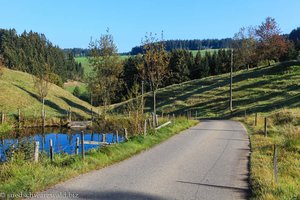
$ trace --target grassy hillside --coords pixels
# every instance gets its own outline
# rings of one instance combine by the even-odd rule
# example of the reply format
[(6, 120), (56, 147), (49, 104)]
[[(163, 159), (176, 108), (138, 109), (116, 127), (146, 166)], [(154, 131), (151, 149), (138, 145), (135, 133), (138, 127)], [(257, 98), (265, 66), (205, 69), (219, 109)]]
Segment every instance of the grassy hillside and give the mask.
[[(3, 77), (0, 77), (0, 110), (10, 114), (17, 113), (17, 109), (20, 108), (22, 113), (25, 113), (26, 116), (33, 115), (35, 111), (39, 115), (42, 106), (37, 95), (34, 85), (32, 76), (28, 74), (23, 72), (4, 69)], [(45, 102), (47, 115), (49, 117), (54, 116), (65, 115), (68, 108), (71, 107), (73, 112), (79, 116), (88, 117), (88, 113), (92, 107), (89, 104), (77, 98), (65, 90), (55, 85), (51, 84), (48, 95)], [(97, 108), (92, 108), (95, 110)]]
[[(267, 67), (261, 67), (249, 70), (241, 71), (234, 73), (233, 84), (233, 108), (234, 106), (233, 116), (243, 115), (246, 109), (246, 113), (264, 112), (269, 112), (275, 109), (286, 107), (299, 109), (300, 103), (300, 62), (292, 61)], [(229, 104), (229, 74), (214, 76), (170, 86), (159, 90), (157, 94), (157, 106), (158, 112), (171, 113), (176, 113), (181, 114), (188, 110), (192, 110), (194, 114), (196, 110), (200, 118), (223, 117), (230, 117)], [(152, 97), (149, 92), (146, 96), (146, 110), (151, 112), (152, 106)], [(124, 107), (124, 103), (114, 105), (116, 111)]]

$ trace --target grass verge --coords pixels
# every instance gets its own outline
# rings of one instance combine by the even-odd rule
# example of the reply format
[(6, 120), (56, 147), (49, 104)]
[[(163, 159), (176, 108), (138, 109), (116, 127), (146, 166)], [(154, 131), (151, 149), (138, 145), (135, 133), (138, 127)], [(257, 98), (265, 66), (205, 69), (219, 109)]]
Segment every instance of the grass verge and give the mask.
[[(295, 110), (289, 109), (283, 109), (267, 115), (268, 117), (268, 135), (266, 138), (263, 131), (264, 129), (264, 116), (259, 117), (258, 120), (257, 126), (254, 126), (254, 116), (249, 116), (242, 120), (246, 126), (250, 135), (251, 147), (250, 176), (250, 181), (252, 193), (252, 199), (269, 199), (271, 200), (276, 199), (281, 200), (300, 199), (300, 130), (299, 125), (300, 121), (300, 117)], [(275, 181), (273, 156), (274, 144), (277, 144), (277, 156), (278, 182)]]
[(177, 118), (175, 124), (159, 129), (156, 133), (149, 134), (149, 135), (145, 137), (140, 135), (132, 137), (129, 141), (116, 145), (107, 146), (87, 152), (84, 162), (79, 156), (69, 155), (55, 155), (55, 161), (51, 163), (45, 153), (41, 153), (41, 158), (39, 163), (33, 163), (30, 161), (25, 161), (24, 156), (20, 153), (14, 156), (14, 161), (3, 164), (0, 165), (0, 193), (11, 194), (20, 194), (21, 192), (24, 194), (32, 193), (44, 190), (56, 184), (86, 172), (97, 169), (100, 169), (107, 166), (121, 161), (164, 141), (174, 135), (198, 123), (198, 121), (192, 120), (189, 121), (184, 118)]

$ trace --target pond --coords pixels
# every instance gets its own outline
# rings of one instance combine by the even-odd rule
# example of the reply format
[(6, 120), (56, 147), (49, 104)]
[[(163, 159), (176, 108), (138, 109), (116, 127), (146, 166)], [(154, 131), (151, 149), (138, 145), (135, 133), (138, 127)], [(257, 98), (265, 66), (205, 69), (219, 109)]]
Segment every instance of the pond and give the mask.
[[(48, 155), (49, 151), (49, 142), (52, 138), (54, 153), (60, 153), (75, 154), (76, 139), (78, 136), (79, 140), (81, 136), (81, 130), (59, 129), (58, 130), (52, 129), (45, 129), (44, 131), (40, 129), (28, 129), (26, 130), (19, 131), (11, 134), (9, 136), (0, 138), (0, 162), (6, 161), (6, 155), (11, 148), (16, 148), (22, 144), (33, 144), (35, 141), (39, 141), (40, 146), (39, 147), (39, 151), (45, 151)], [(103, 134), (96, 131), (90, 130), (84, 130), (84, 141), (92, 141), (103, 142)], [(111, 143), (116, 142), (116, 135), (112, 133), (105, 133), (106, 142)], [(85, 144), (85, 151), (95, 148), (99, 148), (99, 145), (89, 144)], [(119, 134), (119, 142), (122, 142), (124, 139), (123, 135)], [(80, 144), (79, 152), (81, 152), (81, 146)], [(22, 132), (22, 134), (19, 133)]]

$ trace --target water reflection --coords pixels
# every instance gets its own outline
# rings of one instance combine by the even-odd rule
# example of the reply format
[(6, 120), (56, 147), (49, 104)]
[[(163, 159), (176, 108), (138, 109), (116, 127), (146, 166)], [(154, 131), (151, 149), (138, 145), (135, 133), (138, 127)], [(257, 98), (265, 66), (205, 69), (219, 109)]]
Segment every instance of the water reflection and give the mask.
[[(5, 161), (5, 152), (13, 146), (17, 147), (22, 143), (26, 142), (29, 144), (33, 144), (34, 141), (39, 141), (40, 145), (39, 149), (48, 153), (49, 151), (49, 140), (52, 139), (54, 152), (57, 153), (62, 153), (75, 154), (76, 138), (81, 136), (81, 131), (72, 130), (68, 129), (39, 129), (33, 128), (35, 129), (29, 129), (18, 131), (17, 130), (7, 135), (0, 138), (0, 161)], [(84, 139), (88, 141), (94, 141), (103, 142), (103, 134), (92, 130), (85, 130)], [(116, 142), (116, 136), (112, 133), (106, 133), (105, 135), (107, 143), (112, 143)], [(95, 148), (99, 148), (99, 145), (85, 145), (85, 151)], [(124, 139), (122, 135), (119, 135), (119, 140), (121, 143)], [(81, 144), (80, 146), (79, 153), (81, 150)]]

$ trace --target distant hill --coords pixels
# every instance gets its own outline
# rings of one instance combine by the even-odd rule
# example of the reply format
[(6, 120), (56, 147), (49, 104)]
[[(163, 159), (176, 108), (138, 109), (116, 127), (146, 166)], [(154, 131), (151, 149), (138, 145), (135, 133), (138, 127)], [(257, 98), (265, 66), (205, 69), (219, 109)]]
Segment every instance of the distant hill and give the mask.
[[(230, 38), (226, 38), (224, 39), (206, 39), (202, 40), (198, 39), (190, 40), (166, 40), (165, 42), (165, 46), (167, 51), (170, 51), (174, 49), (199, 50), (212, 49), (228, 48), (232, 46), (231, 45), (233, 41), (234, 40)], [(137, 46), (132, 48), (132, 50), (128, 53), (131, 55), (135, 55), (143, 52), (142, 46)]]
[[(167, 51), (170, 51), (174, 49), (198, 50), (212, 49), (229, 48), (231, 45), (233, 40), (230, 38), (226, 38), (222, 39), (207, 39), (199, 40), (201, 39), (185, 40), (166, 40), (165, 42)], [(90, 55), (90, 50), (86, 48), (66, 48), (62, 50), (67, 54), (71, 53), (74, 57), (86, 57)], [(140, 46), (136, 46), (135, 48), (134, 46), (130, 52), (126, 52), (120, 53), (121, 56), (132, 55), (137, 55), (138, 53), (142, 53), (142, 47)]]

